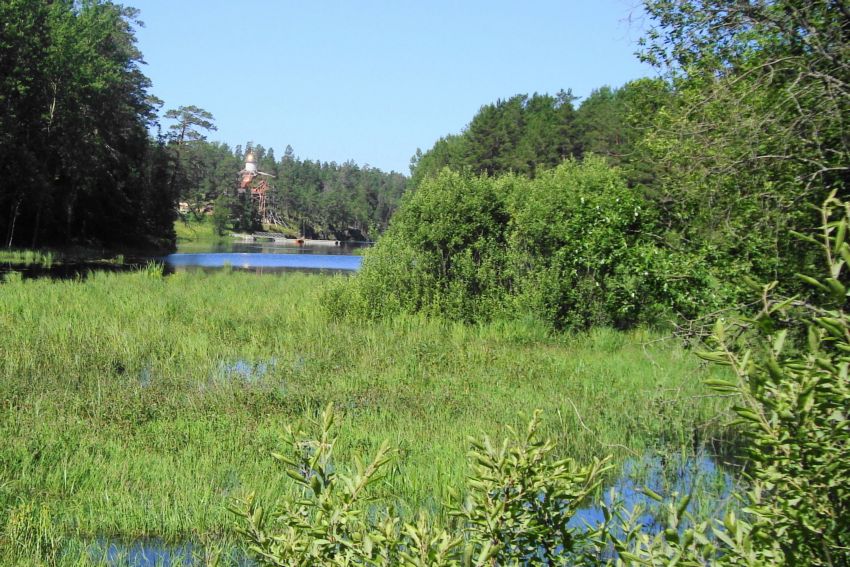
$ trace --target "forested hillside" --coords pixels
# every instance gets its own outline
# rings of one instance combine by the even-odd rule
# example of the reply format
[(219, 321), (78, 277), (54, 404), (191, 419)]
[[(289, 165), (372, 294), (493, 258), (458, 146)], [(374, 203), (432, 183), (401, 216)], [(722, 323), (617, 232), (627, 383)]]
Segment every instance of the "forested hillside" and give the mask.
[(621, 165), (632, 183), (645, 183), (651, 180), (647, 165), (637, 153), (636, 143), (653, 120), (656, 113), (672, 99), (669, 83), (656, 79), (639, 79), (616, 89), (605, 86), (596, 90), (578, 106), (572, 92), (563, 90), (553, 96), (544, 94), (518, 95), (483, 106), (461, 133), (440, 138), (430, 150), (423, 153), (418, 149), (411, 162), (414, 185), (444, 167), (476, 174), (498, 175), (510, 172), (532, 177), (539, 171), (556, 166), (568, 158), (580, 158), (589, 152), (607, 157), (612, 165)]
[(268, 197), (279, 225), (273, 228), (311, 236), (322, 236), (334, 238), (374, 238), (385, 228), (407, 185), (407, 178), (399, 173), (387, 173), (369, 166), (360, 166), (350, 161), (342, 163), (303, 160), (296, 157), (292, 148), (288, 145), (282, 157), (277, 159), (273, 149), (257, 144), (238, 145), (234, 148), (222, 143), (196, 140), (182, 146), (179, 171), (175, 183), (181, 201), (187, 203), (191, 210), (198, 214), (213, 207), (226, 208), (230, 213), (225, 220), (228, 227), (246, 230), (261, 229), (255, 204), (237, 199), (236, 190), (239, 172), (244, 166), (245, 155), (249, 149), (254, 155), (259, 171), (272, 175)]
[[(158, 111), (163, 104), (151, 94), (151, 82), (142, 72), (143, 58), (136, 45), (137, 10), (108, 2), (43, 2), (31, 0), (0, 1), (0, 237), (7, 248), (77, 245), (166, 249), (174, 246), (178, 201), (185, 201), (196, 213), (209, 212), (215, 199), (233, 213), (225, 220), (243, 229), (260, 228), (250, 204), (234, 201), (239, 171), (244, 167), (242, 148), (205, 140), (207, 132), (216, 128), (212, 112), (193, 106), (182, 106), (163, 114), (169, 126), (158, 137), (150, 135), (159, 125)], [(395, 209), (406, 184), (405, 176), (347, 162), (340, 164), (297, 159), (290, 148), (278, 162), (272, 151), (257, 145), (253, 149), (261, 170), (275, 175), (269, 200), (278, 207), (282, 228), (311, 235), (374, 237)]]

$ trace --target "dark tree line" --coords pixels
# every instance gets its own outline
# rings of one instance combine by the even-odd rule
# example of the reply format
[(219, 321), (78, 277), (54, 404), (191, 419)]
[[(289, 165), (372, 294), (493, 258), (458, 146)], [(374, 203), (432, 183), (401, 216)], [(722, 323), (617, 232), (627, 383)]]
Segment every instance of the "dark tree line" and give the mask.
[(105, 1), (69, 1), (6, 0), (0, 3), (0, 235), (5, 246), (36, 246), (52, 244), (109, 244), (144, 247), (169, 247), (173, 242), (174, 199), (167, 183), (170, 159), (163, 143), (151, 139), (147, 128), (155, 122), (157, 102), (149, 93), (150, 82), (141, 71), (142, 56), (136, 47), (133, 28), (137, 11)]

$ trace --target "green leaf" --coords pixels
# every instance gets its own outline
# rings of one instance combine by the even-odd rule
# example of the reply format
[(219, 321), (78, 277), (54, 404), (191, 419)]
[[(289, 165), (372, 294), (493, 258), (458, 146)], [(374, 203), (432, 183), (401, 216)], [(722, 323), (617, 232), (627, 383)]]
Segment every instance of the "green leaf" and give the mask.
[(829, 277), (825, 281), (833, 295), (838, 301), (842, 301), (845, 298), (847, 291), (844, 285), (834, 278)]
[(638, 490), (653, 500), (657, 502), (662, 502), (663, 500), (662, 496), (652, 490), (648, 487), (644, 486)]
[(808, 235), (800, 233), (790, 229), (789, 233), (796, 238), (808, 242), (812, 244), (819, 245), (820, 243), (814, 238)]
[(795, 276), (802, 281), (818, 288), (825, 292), (830, 293), (830, 288), (818, 280), (809, 276), (802, 274), (797, 273)]
[(707, 379), (703, 382), (712, 389), (720, 393), (724, 393), (739, 392), (739, 386), (737, 383), (724, 380), (720, 379)]
[(724, 365), (729, 365), (730, 363), (729, 359), (727, 354), (723, 352), (715, 352), (697, 351), (695, 354), (700, 358), (717, 364)]

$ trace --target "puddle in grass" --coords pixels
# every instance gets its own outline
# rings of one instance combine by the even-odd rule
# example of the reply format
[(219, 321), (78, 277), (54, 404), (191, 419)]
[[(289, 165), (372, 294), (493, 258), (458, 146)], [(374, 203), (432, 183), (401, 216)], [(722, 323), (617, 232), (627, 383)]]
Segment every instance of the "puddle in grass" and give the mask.
[[(127, 542), (103, 539), (91, 544), (88, 549), (89, 559), (110, 567), (168, 567), (208, 565), (212, 558), (201, 545), (191, 543), (169, 544), (157, 539), (150, 539)], [(235, 549), (215, 555), (225, 564), (240, 567), (252, 567), (257, 565), (240, 550)]]
[[(616, 500), (622, 503), (626, 512), (630, 513), (640, 506), (644, 511), (638, 519), (651, 533), (658, 533), (663, 527), (657, 516), (663, 506), (645, 494), (642, 489), (646, 487), (662, 496), (666, 502), (678, 500), (687, 495), (692, 495), (686, 510), (698, 520), (722, 518), (729, 507), (735, 505), (734, 495), (736, 486), (735, 475), (708, 455), (685, 457), (678, 455), (661, 457), (656, 455), (627, 461), (619, 478), (608, 487), (603, 495), (604, 501), (610, 507)], [(595, 505), (579, 509), (568, 524), (572, 527), (597, 526), (605, 521), (601, 506)]]
[[(630, 512), (640, 505), (645, 511), (639, 518), (647, 531), (658, 533), (663, 525), (655, 518), (660, 506), (640, 490), (646, 486), (668, 499), (676, 492), (680, 497), (687, 494), (694, 495), (687, 509), (698, 519), (721, 518), (729, 505), (733, 503), (733, 492), (736, 485), (734, 475), (708, 456), (682, 458), (681, 456), (667, 457), (654, 456), (626, 461), (622, 474), (604, 493), (605, 501), (610, 504), (612, 490), (623, 503), (626, 511)], [(155, 567), (199, 566), (207, 564), (205, 549), (201, 545), (192, 543), (170, 544), (152, 539), (129, 542), (106, 540), (98, 541), (89, 548), (90, 557), (112, 567)], [(598, 505), (579, 509), (568, 525), (577, 529), (601, 524), (604, 520), (602, 510)], [(226, 564), (244, 567), (257, 565), (242, 550), (225, 552)], [(256, 370), (256, 365), (239, 366), (235, 363), (230, 367), (232, 372), (252, 376)]]
[[(277, 358), (273, 357), (265, 360), (252, 361), (241, 359), (229, 362), (221, 362), (218, 367), (217, 371), (214, 375), (215, 379), (236, 380), (249, 384), (257, 383), (276, 367), (278, 364)], [(145, 365), (138, 373), (138, 383), (143, 388), (151, 386), (154, 377), (151, 365)], [(118, 372), (123, 374), (124, 370), (122, 366)]]
[(233, 362), (222, 362), (219, 366), (219, 376), (222, 378), (235, 378), (246, 383), (255, 383), (259, 381), (277, 366), (277, 359), (274, 357), (268, 359), (255, 362), (249, 361), (244, 359), (240, 359)]

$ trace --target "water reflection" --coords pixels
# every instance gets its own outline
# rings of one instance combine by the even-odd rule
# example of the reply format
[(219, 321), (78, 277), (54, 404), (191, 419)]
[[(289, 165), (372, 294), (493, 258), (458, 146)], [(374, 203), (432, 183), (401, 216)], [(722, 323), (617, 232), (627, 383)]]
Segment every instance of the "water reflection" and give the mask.
[(252, 383), (260, 381), (266, 374), (277, 366), (277, 360), (274, 356), (267, 360), (256, 362), (252, 362), (242, 359), (227, 363), (223, 362), (219, 365), (219, 375), (224, 378), (233, 377), (247, 383)]
[(268, 254), (337, 255), (355, 255), (357, 251), (369, 247), (372, 243), (360, 242), (341, 242), (338, 246), (331, 243), (323, 244), (308, 244), (299, 245), (289, 242), (274, 242), (230, 240), (224, 239), (218, 242), (208, 243), (178, 243), (177, 253), (255, 253)]
[(209, 551), (200, 545), (192, 543), (170, 544), (157, 539), (146, 539), (127, 542), (117, 540), (101, 539), (88, 546), (88, 555), (92, 560), (110, 567), (162, 567), (195, 566), (218, 564), (212, 558), (224, 564), (240, 567), (256, 566), (255, 562), (248, 558), (245, 553), (237, 549)]
[[(685, 458), (680, 455), (668, 456), (653, 455), (626, 461), (622, 473), (603, 495), (604, 502), (610, 507), (616, 502), (622, 505), (624, 511), (629, 514), (639, 508), (644, 512), (638, 517), (643, 526), (652, 533), (657, 533), (664, 527), (658, 518), (660, 504), (646, 495), (642, 489), (646, 486), (669, 501), (691, 495), (686, 511), (698, 519), (722, 519), (729, 506), (734, 505), (735, 477), (730, 471), (718, 465), (714, 459), (706, 455)], [(571, 527), (597, 526), (605, 521), (601, 505), (593, 505), (578, 510), (569, 523)]]
[(49, 267), (36, 265), (24, 266), (4, 264), (0, 266), (0, 283), (17, 278), (30, 279), (47, 278), (57, 280), (70, 280), (85, 279), (93, 272), (109, 272), (114, 273), (136, 271), (145, 267), (152, 259), (147, 258), (143, 259), (135, 259), (121, 264), (102, 262), (70, 262), (56, 263)]
[(195, 546), (189, 543), (169, 545), (157, 540), (141, 540), (129, 543), (124, 542), (103, 540), (95, 543), (89, 549), (90, 557), (109, 566), (151, 567), (187, 565), (194, 565)]
[(144, 267), (151, 262), (162, 263), (166, 274), (182, 271), (217, 271), (224, 268), (261, 274), (265, 273), (276, 274), (293, 271), (316, 273), (350, 273), (360, 268), (362, 257), (358, 255), (358, 250), (368, 247), (370, 243), (311, 244), (297, 245), (286, 242), (254, 242), (224, 240), (213, 243), (184, 243), (179, 245), (177, 253), (165, 256), (122, 256), (119, 261), (88, 260), (55, 262), (51, 265), (0, 263), (0, 283), (6, 280), (18, 278), (84, 279), (94, 272), (118, 272), (135, 271)]
[[(628, 514), (640, 507), (644, 511), (638, 519), (650, 533), (658, 533), (663, 527), (658, 517), (661, 506), (641, 491), (645, 486), (666, 497), (693, 495), (687, 509), (696, 519), (722, 518), (728, 506), (734, 503), (735, 479), (733, 474), (719, 465), (709, 456), (690, 457), (653, 455), (627, 461), (620, 476), (612, 483), (604, 496), (605, 501), (610, 507), (613, 493)], [(166, 544), (158, 540), (151, 539), (132, 542), (100, 541), (91, 548), (92, 557), (103, 557), (108, 565), (128, 565), (132, 567), (195, 565), (205, 565), (205, 549), (200, 545), (191, 543), (177, 544)], [(266, 362), (252, 363), (241, 360), (220, 367), (225, 373), (239, 376), (248, 381), (261, 376), (275, 364), (274, 358)], [(605, 520), (600, 506), (590, 506), (578, 510), (568, 525), (577, 529), (600, 525)], [(256, 565), (241, 550), (232, 549), (225, 552), (232, 564), (243, 566)], [(612, 531), (616, 535), (622, 536), (615, 527)]]

